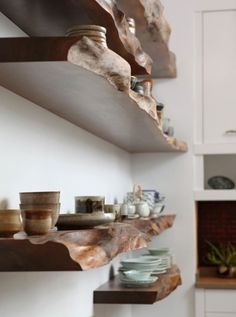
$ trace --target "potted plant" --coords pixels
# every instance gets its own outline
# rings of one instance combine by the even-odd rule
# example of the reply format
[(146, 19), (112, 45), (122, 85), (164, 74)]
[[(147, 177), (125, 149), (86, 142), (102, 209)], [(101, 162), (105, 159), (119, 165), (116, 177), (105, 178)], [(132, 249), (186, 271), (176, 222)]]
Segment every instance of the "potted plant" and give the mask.
[(236, 277), (236, 248), (230, 241), (226, 244), (221, 244), (221, 243), (217, 245), (213, 244), (212, 242), (206, 241), (210, 248), (208, 252), (206, 257), (209, 263), (210, 263), (217, 266), (218, 268), (217, 270), (219, 275), (223, 277)]

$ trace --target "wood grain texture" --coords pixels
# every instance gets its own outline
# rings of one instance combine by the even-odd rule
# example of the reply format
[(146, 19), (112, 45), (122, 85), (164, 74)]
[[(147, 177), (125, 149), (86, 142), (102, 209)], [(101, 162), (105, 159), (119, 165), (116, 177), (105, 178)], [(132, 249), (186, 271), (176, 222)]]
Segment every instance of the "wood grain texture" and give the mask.
[[(0, 239), (0, 271), (31, 271), (86, 270), (102, 266), (108, 263), (119, 254), (128, 251), (146, 247), (153, 236), (159, 234), (172, 225), (175, 217), (174, 215), (169, 215), (153, 220), (151, 219), (143, 221), (140, 218), (140, 224), (137, 220), (133, 223), (113, 223), (103, 226), (99, 226), (93, 229), (64, 231), (60, 231), (41, 236), (29, 236), (24, 240), (4, 239)], [(155, 226), (159, 227), (158, 230)]]
[(146, 218), (130, 219), (125, 219), (123, 222), (131, 225), (135, 227), (140, 231), (151, 236), (159, 235), (162, 232), (167, 229), (172, 227), (173, 224), (176, 216), (174, 215), (164, 215), (157, 218), (148, 219), (150, 218), (144, 219)]
[(136, 34), (140, 41), (145, 51), (150, 55), (153, 60), (152, 77), (161, 78), (176, 77), (176, 62), (175, 55), (169, 50), (168, 45), (171, 29), (164, 16), (164, 8), (159, 0), (117, 0), (118, 7), (128, 16), (134, 18), (136, 25)]
[(160, 275), (158, 279), (153, 286), (145, 288), (126, 288), (120, 284), (119, 277), (117, 276), (113, 279), (104, 284), (100, 287), (94, 291), (94, 303), (97, 304), (152, 304), (155, 302), (163, 299), (173, 292), (181, 283), (181, 279), (180, 272), (177, 266), (175, 265), (168, 270), (166, 274)]
[(80, 38), (52, 38), (22, 38), (0, 39), (1, 48), (0, 53), (0, 84), (6, 88), (86, 130), (130, 152), (187, 151), (187, 144), (174, 138), (164, 135), (159, 125), (156, 110), (156, 101), (151, 97), (141, 95), (131, 90), (130, 85), (131, 70), (129, 65), (125, 60), (108, 48), (86, 37)]
[(27, 34), (34, 37), (50, 36), (64, 36), (69, 28), (81, 24), (94, 24), (106, 27), (107, 31), (107, 39), (108, 47), (128, 61), (131, 66), (133, 74), (139, 75), (150, 74), (151, 70), (152, 60), (143, 50), (138, 39), (129, 31), (127, 23), (123, 13), (117, 7), (115, 1), (97, 0), (59, 0), (55, 1), (41, 0), (0, 0), (0, 11), (21, 28)]

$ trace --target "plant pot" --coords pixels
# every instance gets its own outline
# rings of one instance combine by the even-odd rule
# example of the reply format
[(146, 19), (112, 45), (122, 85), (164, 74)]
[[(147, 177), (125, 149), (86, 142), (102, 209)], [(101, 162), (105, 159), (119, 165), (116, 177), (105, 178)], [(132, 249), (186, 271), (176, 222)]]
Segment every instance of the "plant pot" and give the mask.
[(236, 278), (236, 266), (230, 266), (220, 265), (217, 270), (218, 277), (219, 276), (223, 278)]

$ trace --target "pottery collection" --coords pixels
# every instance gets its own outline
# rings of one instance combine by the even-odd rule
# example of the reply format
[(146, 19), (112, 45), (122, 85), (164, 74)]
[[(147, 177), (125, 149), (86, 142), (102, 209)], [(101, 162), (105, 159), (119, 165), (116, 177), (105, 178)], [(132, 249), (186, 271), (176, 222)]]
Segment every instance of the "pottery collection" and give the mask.
[(57, 230), (56, 224), (61, 230), (69, 229), (92, 228), (96, 226), (116, 221), (120, 221), (123, 217), (132, 219), (141, 217), (145, 218), (158, 216), (164, 208), (163, 202), (161, 201), (160, 194), (155, 190), (142, 190), (140, 185), (134, 184), (132, 193), (127, 193), (127, 198), (125, 198), (123, 204), (118, 203), (116, 199), (113, 204), (105, 204), (105, 196), (75, 196), (75, 213), (60, 214), (60, 191), (23, 192), (19, 192), (20, 201), (19, 210), (14, 210), (8, 209), (4, 210), (0, 210), (0, 236), (5, 237), (13, 237), (14, 233), (19, 233), (31, 235), (43, 235)]
[(172, 266), (173, 262), (173, 255), (167, 247), (162, 249), (150, 249), (147, 251), (155, 251), (155, 255), (144, 254), (138, 257), (125, 259), (120, 262), (121, 265), (119, 269), (119, 279), (121, 284), (125, 287), (146, 287), (150, 286), (155, 283), (158, 279), (160, 275), (165, 274), (168, 269)]

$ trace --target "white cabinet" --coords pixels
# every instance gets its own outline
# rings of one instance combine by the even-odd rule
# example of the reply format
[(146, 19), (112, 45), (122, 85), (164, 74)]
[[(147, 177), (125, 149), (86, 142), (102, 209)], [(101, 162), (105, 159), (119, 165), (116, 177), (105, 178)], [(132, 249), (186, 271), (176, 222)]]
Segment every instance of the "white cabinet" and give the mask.
[(196, 289), (195, 294), (195, 317), (236, 317), (236, 290), (230, 289), (226, 290), (226, 289), (222, 290), (212, 289)]
[(205, 308), (206, 312), (230, 313), (234, 313), (236, 317), (236, 291), (234, 290), (212, 290), (208, 289), (206, 290), (205, 291)]
[(209, 144), (216, 143), (236, 143), (236, 10), (227, 10), (225, 11), (216, 11), (204, 12), (203, 17), (203, 44), (202, 48), (203, 56), (203, 89), (202, 93), (203, 97), (203, 143)]

